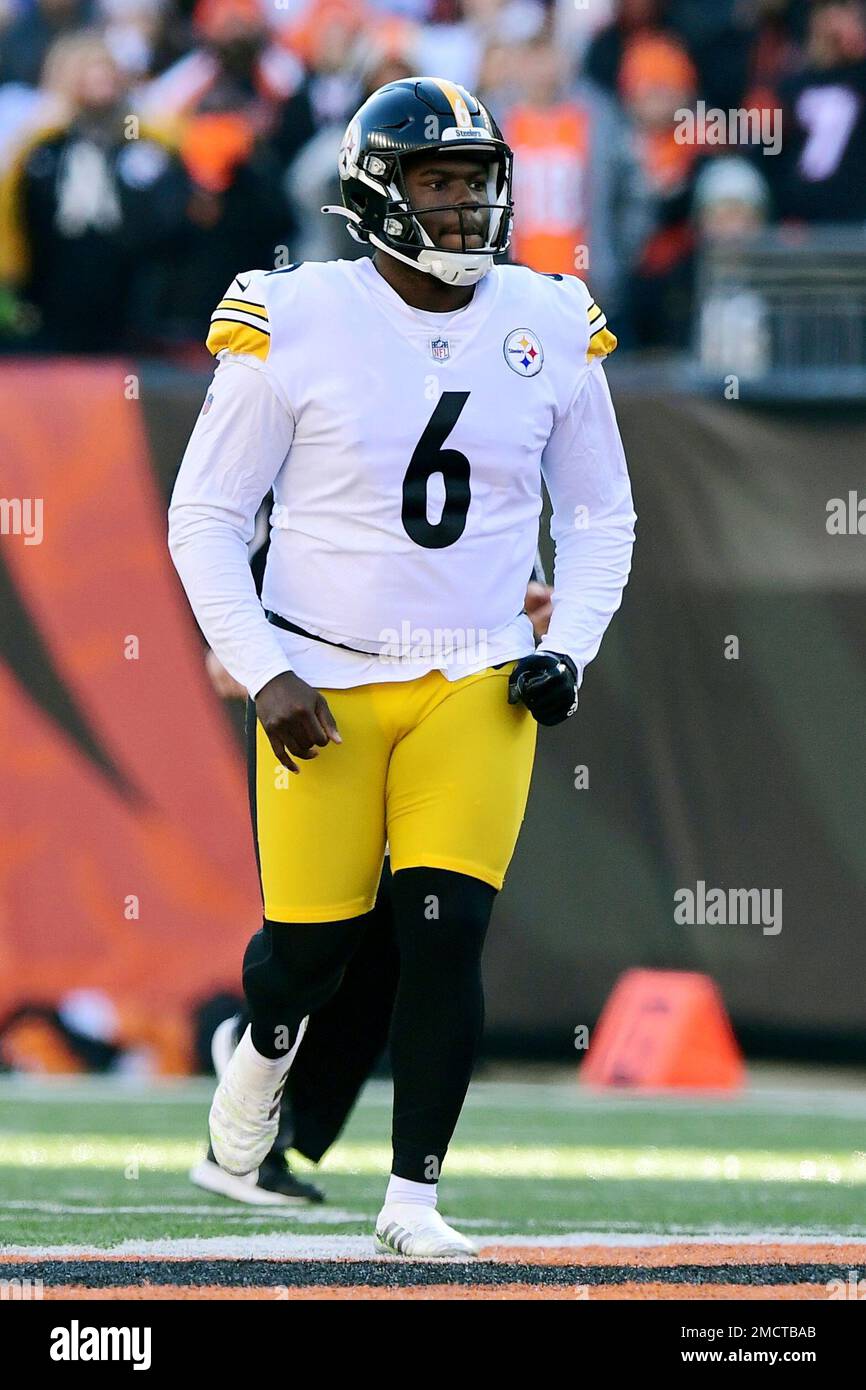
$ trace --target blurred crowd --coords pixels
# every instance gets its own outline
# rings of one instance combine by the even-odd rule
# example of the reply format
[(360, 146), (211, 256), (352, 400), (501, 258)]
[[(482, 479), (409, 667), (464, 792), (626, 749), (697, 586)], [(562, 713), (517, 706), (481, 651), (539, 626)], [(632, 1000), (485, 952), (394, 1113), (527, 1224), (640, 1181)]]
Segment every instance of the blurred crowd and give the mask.
[[(389, 80), (422, 72), (445, 76), (474, 90), (490, 107), (515, 151), (515, 231), (510, 257), (537, 269), (585, 275), (625, 347), (688, 347), (696, 264), (707, 243), (752, 235), (768, 224), (866, 223), (866, 9), (860, 0), (0, 0), (0, 345), (5, 351), (98, 352), (129, 350), (184, 356), (198, 352), (213, 307), (238, 269), (364, 253), (346, 234), (342, 220), (320, 216), (321, 205), (340, 200), (335, 162), (344, 125), (365, 96)], [(775, 149), (733, 135), (714, 143), (707, 122), (736, 108), (764, 112)], [(698, 113), (686, 139), (678, 111)]]

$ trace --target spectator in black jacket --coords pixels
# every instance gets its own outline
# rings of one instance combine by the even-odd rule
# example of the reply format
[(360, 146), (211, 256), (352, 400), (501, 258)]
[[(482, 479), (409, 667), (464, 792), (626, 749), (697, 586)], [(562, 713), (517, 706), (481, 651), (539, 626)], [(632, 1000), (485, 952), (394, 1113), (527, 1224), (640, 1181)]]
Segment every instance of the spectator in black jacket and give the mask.
[(765, 160), (767, 176), (771, 179), (780, 217), (811, 222), (866, 222), (866, 6), (859, 0), (815, 0), (810, 20), (806, 67), (800, 74), (781, 85), (784, 135), (780, 157)]
[(61, 128), (45, 135), (32, 146), (21, 164), (17, 199), (26, 264), (22, 266), (20, 292), (39, 313), (40, 328), (33, 345), (42, 350), (81, 353), (117, 350), (132, 345), (145, 329), (147, 310), (140, 290), (154, 266), (169, 256), (183, 230), (190, 185), (182, 164), (164, 144), (148, 136), (131, 115), (123, 77), (100, 37), (85, 32), (57, 41), (68, 48), (75, 80), (70, 99), (71, 119)]

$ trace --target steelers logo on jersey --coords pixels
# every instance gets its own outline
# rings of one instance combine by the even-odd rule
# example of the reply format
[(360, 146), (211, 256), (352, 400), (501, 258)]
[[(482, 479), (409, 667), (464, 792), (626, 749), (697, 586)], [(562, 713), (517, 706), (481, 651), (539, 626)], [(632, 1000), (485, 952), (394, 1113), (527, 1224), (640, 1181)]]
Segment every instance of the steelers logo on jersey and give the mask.
[(503, 347), (505, 359), (511, 369), (523, 377), (531, 377), (541, 372), (544, 356), (540, 341), (534, 333), (527, 329), (515, 329), (506, 337)]

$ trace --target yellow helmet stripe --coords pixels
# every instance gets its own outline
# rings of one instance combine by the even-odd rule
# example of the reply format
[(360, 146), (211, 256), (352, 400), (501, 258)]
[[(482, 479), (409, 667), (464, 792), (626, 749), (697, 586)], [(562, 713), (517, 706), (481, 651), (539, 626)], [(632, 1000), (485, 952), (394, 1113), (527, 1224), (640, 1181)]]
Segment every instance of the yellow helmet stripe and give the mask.
[(431, 78), (444, 94), (450, 105), (454, 114), (456, 126), (464, 128), (471, 126), (472, 122), (465, 99), (456, 85), (448, 80), (440, 78)]

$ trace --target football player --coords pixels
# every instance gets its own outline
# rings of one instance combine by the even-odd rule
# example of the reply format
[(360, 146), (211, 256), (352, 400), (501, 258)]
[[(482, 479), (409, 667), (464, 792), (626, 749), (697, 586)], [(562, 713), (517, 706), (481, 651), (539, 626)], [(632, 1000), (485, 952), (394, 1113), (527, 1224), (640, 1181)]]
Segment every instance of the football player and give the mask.
[[(635, 520), (625, 459), (600, 361), (616, 344), (582, 280), (494, 262), (510, 239), (512, 156), (492, 116), (472, 94), (444, 79), (412, 78), (388, 84), (370, 96), (347, 127), (339, 158), (343, 207), (351, 235), (374, 248), (372, 257), (241, 272), (214, 313), (208, 343), (220, 364), (182, 463), (170, 508), (170, 549), (200, 626), (219, 659), (253, 697), (257, 717), (251, 767), (264, 924), (245, 950), (242, 979), (251, 1020), (216, 1088), (209, 1121), (215, 1160), (230, 1173), (252, 1173), (274, 1142), (284, 1085), (310, 1014), (334, 995), (374, 900), (386, 843), (390, 846), (394, 927), (401, 965), (390, 1038), (394, 1091), (391, 1174), (375, 1229), (377, 1250), (412, 1257), (466, 1257), (476, 1248), (437, 1212), (437, 1181), (468, 1086), (483, 1019), (480, 956), (495, 896), (502, 886), (525, 810), (538, 725), (552, 726), (574, 714), (583, 674), (619, 604), (629, 571)], [(522, 600), (536, 545), (543, 478), (553, 503), (554, 611), (538, 650)], [(256, 509), (272, 486), (271, 542), (260, 605), (246, 560)]]
[[(391, 908), (390, 871), (387, 850), (374, 910), (356, 923), (359, 944), (345, 970), (340, 986), (324, 1007), (311, 1016), (305, 1043), (289, 1073), (281, 1101), (278, 1132), (272, 1148), (255, 1171), (239, 1177), (218, 1166), (211, 1149), (189, 1172), (195, 1186), (238, 1202), (255, 1205), (285, 1205), (322, 1202), (326, 1196), (317, 1185), (298, 1176), (288, 1160), (291, 1148), (318, 1164), (340, 1134), (369, 1075), (385, 1048), (398, 979), (398, 965)], [(552, 612), (552, 589), (546, 582), (540, 553), (523, 601), (538, 642), (546, 633)], [(249, 1020), (243, 1013), (220, 1022), (211, 1040), (211, 1057), (220, 1078)], [(205, 665), (218, 695), (247, 700), (247, 734), (255, 725), (255, 707), (244, 688), (229, 674), (209, 648)], [(267, 532), (252, 557), (251, 568), (259, 592), (269, 540)], [(262, 507), (269, 513), (273, 500), (270, 495)]]

